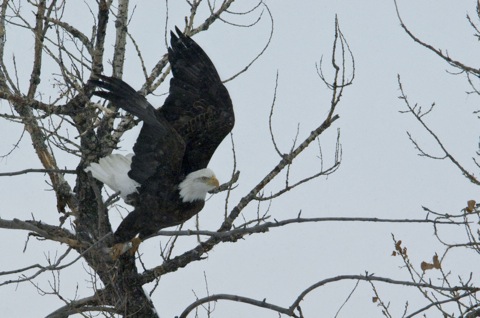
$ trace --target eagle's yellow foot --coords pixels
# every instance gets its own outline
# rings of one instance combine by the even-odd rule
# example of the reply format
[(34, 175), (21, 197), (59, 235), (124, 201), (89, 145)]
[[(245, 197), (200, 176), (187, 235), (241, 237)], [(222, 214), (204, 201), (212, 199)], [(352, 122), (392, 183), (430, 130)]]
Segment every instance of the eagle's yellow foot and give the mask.
[(117, 243), (112, 247), (110, 251), (110, 256), (113, 258), (111, 259), (117, 260), (128, 248), (129, 243)]
[(128, 251), (131, 256), (135, 255), (136, 251), (137, 251), (139, 246), (142, 241), (140, 238), (136, 237), (131, 240), (131, 241), (123, 243), (118, 243), (113, 246), (110, 251), (110, 256), (111, 254), (112, 259), (116, 260), (122, 255)]
[(129, 251), (130, 255), (135, 255), (136, 251), (137, 253), (138, 248), (142, 241), (139, 237), (135, 237), (130, 241), (131, 245), (131, 247)]

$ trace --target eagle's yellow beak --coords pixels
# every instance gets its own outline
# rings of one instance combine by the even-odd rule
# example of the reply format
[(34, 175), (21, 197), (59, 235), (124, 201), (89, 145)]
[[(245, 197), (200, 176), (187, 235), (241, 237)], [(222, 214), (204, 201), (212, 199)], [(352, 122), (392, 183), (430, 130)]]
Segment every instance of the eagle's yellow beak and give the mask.
[(218, 180), (215, 176), (213, 176), (207, 180), (207, 184), (215, 187), (215, 188), (219, 187), (220, 184)]

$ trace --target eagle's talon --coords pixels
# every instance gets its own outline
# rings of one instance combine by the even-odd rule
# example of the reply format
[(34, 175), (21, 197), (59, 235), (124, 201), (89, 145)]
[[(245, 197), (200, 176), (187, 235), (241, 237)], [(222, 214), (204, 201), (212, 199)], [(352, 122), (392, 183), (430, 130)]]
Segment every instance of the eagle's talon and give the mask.
[(114, 261), (115, 260), (116, 260), (122, 255), (128, 251), (131, 256), (134, 256), (138, 249), (142, 241), (139, 237), (134, 237), (131, 241), (123, 243), (118, 243), (113, 246), (110, 250), (110, 255)]
[(117, 243), (111, 248), (110, 252), (110, 256), (111, 256), (113, 260), (117, 260), (125, 251), (126, 246), (124, 246), (128, 244), (124, 243)]

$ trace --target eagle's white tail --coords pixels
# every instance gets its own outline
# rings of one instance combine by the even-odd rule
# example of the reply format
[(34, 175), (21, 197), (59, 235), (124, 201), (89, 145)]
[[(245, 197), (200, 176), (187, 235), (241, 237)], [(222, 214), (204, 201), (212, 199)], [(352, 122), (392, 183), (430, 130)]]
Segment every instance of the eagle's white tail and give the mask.
[(94, 178), (102, 182), (116, 192), (120, 192), (121, 197), (125, 200), (128, 195), (136, 191), (140, 184), (129, 177), (128, 173), (130, 169), (132, 154), (125, 156), (118, 154), (112, 154), (100, 159), (98, 163), (92, 163), (84, 170), (87, 172), (91, 172)]

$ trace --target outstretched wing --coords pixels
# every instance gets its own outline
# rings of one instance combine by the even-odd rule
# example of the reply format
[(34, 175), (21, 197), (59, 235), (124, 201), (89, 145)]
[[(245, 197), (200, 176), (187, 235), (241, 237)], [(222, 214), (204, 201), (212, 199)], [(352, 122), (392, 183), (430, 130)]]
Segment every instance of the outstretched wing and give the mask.
[(145, 97), (137, 92), (130, 86), (122, 80), (116, 78), (104, 76), (100, 76), (98, 80), (89, 81), (96, 86), (104, 89), (104, 91), (95, 91), (94, 94), (112, 102), (117, 106), (136, 116), (143, 121), (143, 126), (135, 144), (133, 149), (135, 154), (132, 160), (131, 169), (128, 174), (130, 178), (145, 186), (147, 180), (153, 176), (158, 182), (160, 179), (163, 185), (158, 184), (152, 185), (155, 189), (152, 191), (157, 191), (159, 187), (166, 189), (164, 190), (175, 188), (176, 184), (168, 184), (172, 174), (176, 174), (180, 170), (185, 149), (185, 145), (182, 138), (162, 116), (156, 112), (154, 107), (147, 101)]
[(223, 84), (211, 60), (198, 44), (189, 37), (185, 35), (176, 27), (177, 36), (171, 31), (171, 46), (168, 50), (168, 56), (172, 69), (173, 77), (170, 82), (169, 94), (163, 106), (159, 111), (171, 124), (182, 137), (185, 142), (186, 150), (183, 166), (187, 173), (206, 167), (217, 147), (234, 126), (234, 116), (232, 103), (227, 90)]

